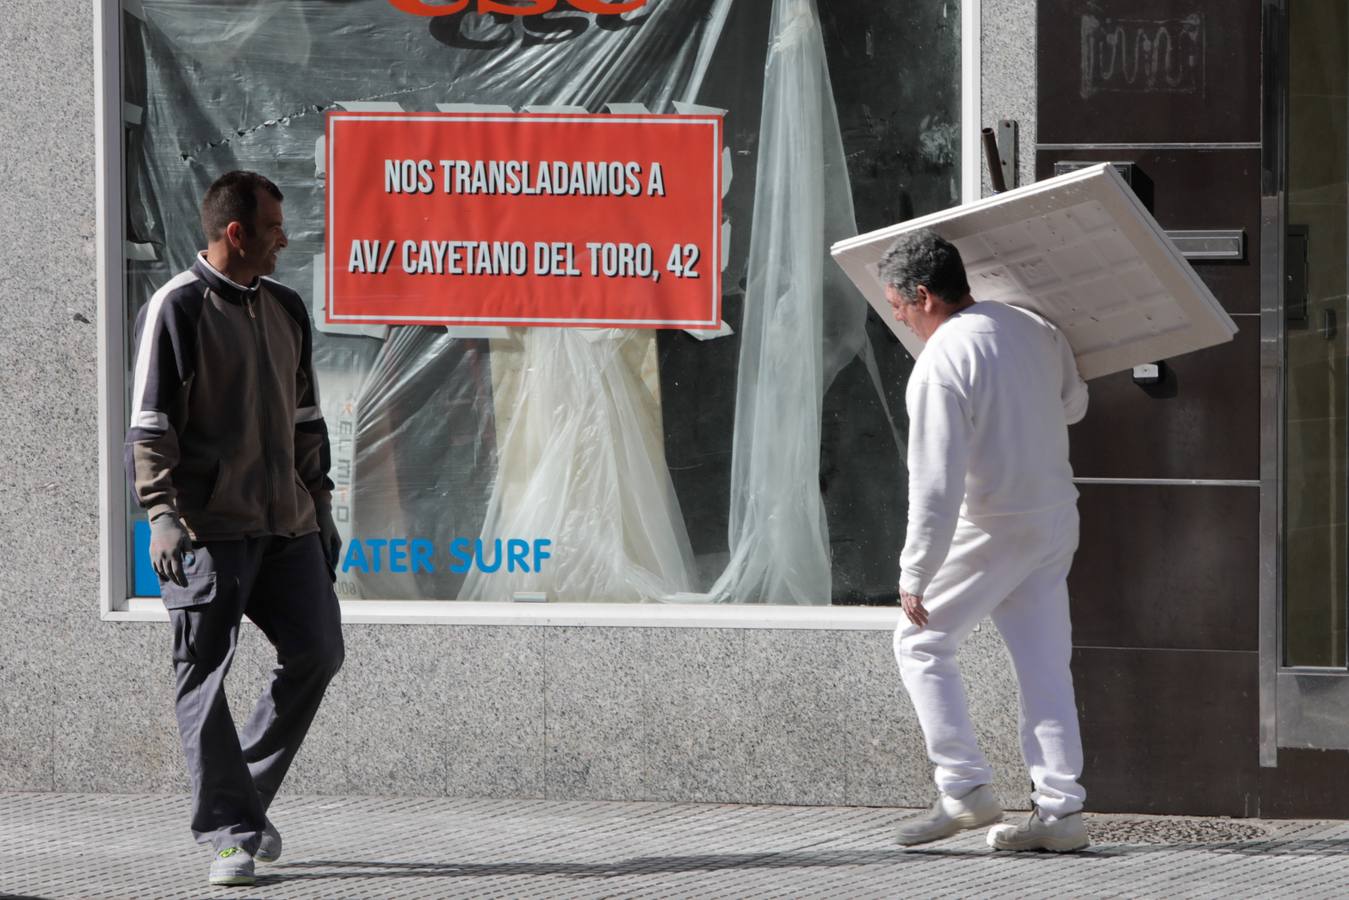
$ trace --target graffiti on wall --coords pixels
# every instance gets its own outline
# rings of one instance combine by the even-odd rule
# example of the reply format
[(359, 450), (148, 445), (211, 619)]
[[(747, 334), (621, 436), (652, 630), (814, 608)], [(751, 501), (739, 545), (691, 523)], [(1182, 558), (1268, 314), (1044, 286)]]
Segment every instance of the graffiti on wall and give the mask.
[(1103, 92), (1204, 94), (1205, 23), (1201, 14), (1195, 13), (1182, 18), (1164, 19), (1118, 19), (1084, 15), (1081, 20), (1081, 95), (1084, 100)]

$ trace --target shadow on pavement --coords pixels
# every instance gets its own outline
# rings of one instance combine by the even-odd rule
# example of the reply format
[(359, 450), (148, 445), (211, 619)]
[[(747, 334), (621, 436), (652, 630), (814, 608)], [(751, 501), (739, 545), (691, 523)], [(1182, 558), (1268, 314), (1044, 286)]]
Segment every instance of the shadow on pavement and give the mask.
[[(381, 878), (476, 878), (510, 876), (553, 876), (579, 879), (724, 871), (742, 869), (782, 869), (917, 864), (930, 859), (1023, 858), (1028, 854), (998, 853), (983, 848), (961, 849), (936, 846), (888, 850), (806, 851), (748, 854), (712, 854), (640, 857), (609, 863), (528, 862), (462, 863), (432, 861), (414, 862), (391, 862), (352, 860), (315, 860), (276, 864), (259, 875), (259, 887), (283, 880)], [(1029, 854), (1036, 857), (1086, 861), (1185, 851), (1201, 851), (1246, 855), (1273, 856), (1283, 855), (1344, 857), (1349, 851), (1349, 840), (1294, 840), (1264, 839), (1221, 843), (1137, 844), (1102, 843), (1080, 852), (1065, 854)]]
[[(716, 854), (681, 856), (641, 857), (613, 863), (517, 862), (455, 864), (438, 862), (402, 863), (344, 860), (319, 860), (286, 864), (277, 867), (288, 878), (421, 877), (432, 876), (453, 877), (540, 876), (546, 875), (579, 878), (602, 878), (649, 874), (674, 874), (749, 869), (819, 868), (913, 863), (932, 858), (972, 858), (989, 856), (993, 851), (942, 848), (902, 849), (891, 850), (795, 852), (752, 854)], [(1071, 854), (1080, 858), (1089, 858), (1091, 853)], [(329, 871), (301, 872), (308, 869)]]

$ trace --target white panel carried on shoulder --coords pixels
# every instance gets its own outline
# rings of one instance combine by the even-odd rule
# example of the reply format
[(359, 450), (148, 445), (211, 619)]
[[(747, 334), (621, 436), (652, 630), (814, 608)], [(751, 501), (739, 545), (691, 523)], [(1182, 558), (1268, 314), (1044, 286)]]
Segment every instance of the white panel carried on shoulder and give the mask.
[(975, 300), (1009, 303), (1036, 311), (1057, 325), (1071, 342), (1083, 378), (1090, 379), (1232, 340), (1237, 326), (1137, 197), (1109, 164), (1098, 165), (839, 242), (832, 247), (832, 254), (910, 353), (917, 357), (924, 343), (894, 319), (877, 272), (880, 258), (900, 235), (929, 227), (960, 249)]

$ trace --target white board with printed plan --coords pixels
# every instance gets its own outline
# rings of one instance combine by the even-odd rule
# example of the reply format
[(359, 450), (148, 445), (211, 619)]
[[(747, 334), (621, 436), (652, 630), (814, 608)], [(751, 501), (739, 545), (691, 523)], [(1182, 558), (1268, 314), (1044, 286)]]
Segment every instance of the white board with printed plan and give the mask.
[(1109, 164), (1098, 165), (839, 242), (832, 247), (833, 256), (915, 358), (924, 343), (894, 318), (878, 275), (879, 260), (900, 235), (928, 227), (959, 247), (973, 295), (976, 300), (1003, 302), (1033, 310), (1057, 325), (1071, 342), (1082, 377), (1089, 379), (1166, 359), (1231, 340), (1238, 328), (1126, 183)]

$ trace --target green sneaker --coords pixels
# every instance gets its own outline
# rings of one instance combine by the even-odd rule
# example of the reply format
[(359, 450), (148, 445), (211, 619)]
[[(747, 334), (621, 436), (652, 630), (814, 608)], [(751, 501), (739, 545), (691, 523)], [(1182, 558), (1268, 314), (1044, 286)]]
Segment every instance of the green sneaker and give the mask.
[(275, 826), (267, 819), (265, 829), (262, 834), (258, 847), (254, 855), (256, 861), (262, 863), (272, 863), (278, 860), (282, 851), (282, 838)]
[(255, 884), (254, 858), (240, 847), (229, 847), (219, 850), (216, 854), (211, 865), (209, 875), (209, 884), (217, 886), (250, 886)]

